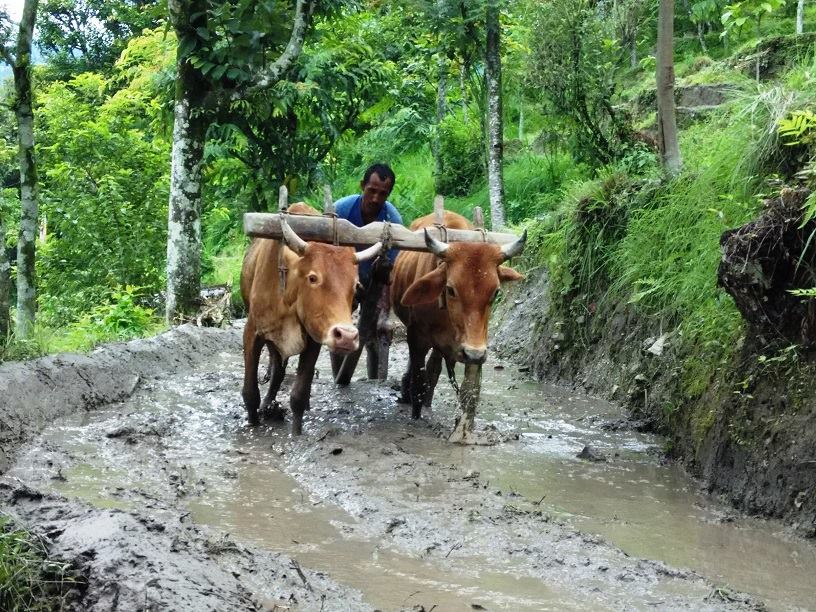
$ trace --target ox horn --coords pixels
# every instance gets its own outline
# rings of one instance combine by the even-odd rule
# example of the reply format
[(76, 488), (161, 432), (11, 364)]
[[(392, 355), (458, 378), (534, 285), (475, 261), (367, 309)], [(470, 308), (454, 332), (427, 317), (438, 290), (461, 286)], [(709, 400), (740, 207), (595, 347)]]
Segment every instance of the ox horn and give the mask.
[(307, 243), (297, 235), (293, 229), (288, 224), (284, 214), (280, 214), (280, 222), (283, 240), (287, 247), (288, 247), (300, 256), (304, 254), (307, 247)]
[(527, 229), (525, 229), (521, 237), (514, 242), (504, 245), (501, 249), (502, 254), (505, 261), (520, 254), (523, 250), (527, 239)]
[(373, 245), (360, 252), (356, 252), (355, 255), (357, 263), (361, 263), (370, 260), (379, 255), (382, 250), (383, 245), (382, 242), (378, 242)]
[(424, 231), (426, 245), (433, 254), (442, 259), (444, 259), (449, 246), (448, 244), (435, 239), (430, 234), (426, 227)]

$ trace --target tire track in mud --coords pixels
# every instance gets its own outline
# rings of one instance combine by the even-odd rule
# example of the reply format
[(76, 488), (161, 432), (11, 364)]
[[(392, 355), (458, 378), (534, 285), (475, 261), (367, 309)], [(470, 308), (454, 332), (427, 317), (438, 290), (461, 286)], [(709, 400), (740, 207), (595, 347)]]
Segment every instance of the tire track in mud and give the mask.
[[(93, 412), (63, 417), (19, 453), (19, 460), (0, 485), (1, 504), (23, 523), (37, 525), (49, 537), (54, 553), (75, 561), (90, 585), (73, 596), (77, 609), (133, 609), (148, 607), (198, 610), (285, 606), (300, 609), (453, 609), (483, 608), (520, 610), (675, 609), (712, 610), (761, 609), (761, 604), (749, 597), (719, 588), (694, 572), (631, 557), (597, 537), (582, 534), (553, 517), (546, 504), (492, 488), (479, 474), (464, 470), (456, 459), (470, 449), (452, 449), (443, 437), (452, 427), (453, 411), (439, 408), (417, 423), (396, 402), (396, 393), (383, 384), (359, 380), (341, 390), (323, 375), (317, 377), (303, 437), (292, 441), (283, 426), (266, 423), (253, 431), (245, 427), (239, 392), (241, 375), (236, 332), (215, 333), (205, 344), (190, 330), (197, 355), (141, 356), (138, 365), (118, 364), (103, 381), (134, 370), (144, 380), (130, 399)], [(395, 346), (393, 369), (402, 371), (406, 351)], [(104, 382), (106, 397), (121, 397), (110, 382)], [(323, 354), (318, 368), (329, 373), (328, 358)], [(280, 398), (285, 399), (291, 379), (287, 377)]]

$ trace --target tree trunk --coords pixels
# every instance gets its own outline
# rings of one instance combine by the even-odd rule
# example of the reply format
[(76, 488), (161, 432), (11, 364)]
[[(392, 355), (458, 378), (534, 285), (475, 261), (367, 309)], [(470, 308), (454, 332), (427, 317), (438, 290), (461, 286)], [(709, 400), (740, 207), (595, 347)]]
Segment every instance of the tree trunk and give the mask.
[(5, 241), (6, 228), (2, 210), (0, 210), (0, 345), (4, 342), (8, 334), (9, 329), (10, 301), (10, 291), (11, 287), (10, 270), (11, 266), (7, 256)]
[(488, 0), (486, 15), (487, 42), (486, 47), (486, 72), (488, 143), (488, 182), (492, 228), (495, 232), (499, 230), (505, 225), (503, 170), (503, 133), (501, 68), (500, 45), (499, 0)]
[(665, 172), (670, 176), (676, 175), (680, 171), (682, 163), (678, 140), (675, 109), (674, 92), (673, 35), (674, 7), (674, 0), (660, 0), (658, 19), (657, 58), (656, 81), (657, 89), (657, 112), (658, 142), (661, 155), (661, 159)]
[(432, 145), (435, 167), (434, 171), (438, 181), (444, 172), (444, 168), (441, 153), (441, 133), (440, 135), (441, 124), (444, 119), (447, 112), (447, 88), (448, 66), (447, 59), (440, 49), (438, 64), (438, 83), (436, 117), (436, 131), (433, 140)]
[(468, 118), (468, 106), (467, 83), (467, 77), (468, 67), (465, 61), (463, 59), (459, 71), (459, 82), (461, 93), (461, 103), (463, 115), (463, 118), (466, 122)]
[(702, 22), (697, 24), (697, 35), (701, 46), (702, 52), (706, 54), (708, 53), (706, 43), (705, 45), (704, 31), (704, 27)]
[[(201, 2), (184, 2), (180, 0), (169, 0), (171, 18), (178, 38), (176, 88), (168, 218), (166, 320), (170, 324), (179, 322), (194, 312), (197, 305), (200, 289), (201, 248), (202, 164), (207, 124), (200, 106), (209, 89), (202, 75), (181, 52), (183, 41), (197, 27), (206, 27), (206, 6)], [(196, 19), (190, 18), (196, 12)]]
[(796, 23), (796, 27), (795, 31), (796, 35), (800, 35), (803, 33), (804, 21), (804, 0), (798, 0), (797, 4)]
[(38, 215), (37, 186), (37, 177), (34, 153), (34, 134), (32, 100), (31, 67), (31, 55), (33, 32), (36, 19), (38, 0), (26, 0), (20, 24), (14, 68), (15, 101), (14, 108), (18, 125), (21, 215), (18, 242), (17, 271), (17, 310), (15, 334), (18, 338), (23, 339), (29, 336), (34, 325), (36, 306), (35, 258)]

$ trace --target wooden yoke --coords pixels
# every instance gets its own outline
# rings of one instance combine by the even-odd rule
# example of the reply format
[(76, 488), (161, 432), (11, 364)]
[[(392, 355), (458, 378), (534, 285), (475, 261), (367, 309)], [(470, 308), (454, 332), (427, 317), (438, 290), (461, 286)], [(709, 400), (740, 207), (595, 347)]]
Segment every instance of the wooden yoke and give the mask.
[[(390, 224), (391, 247), (402, 250), (429, 252), (423, 235), (426, 230), (433, 238), (446, 242), (486, 242), (503, 246), (517, 241), (519, 236), (509, 233), (445, 228), (441, 228), (436, 225), (414, 232), (403, 226), (396, 224)], [(286, 219), (288, 224), (303, 240), (322, 242), (332, 244), (334, 239), (333, 219), (326, 216), (288, 215)], [(336, 223), (337, 244), (341, 246), (370, 246), (382, 240), (384, 226), (384, 222), (374, 222), (362, 227), (355, 226), (345, 219), (337, 218)], [(267, 213), (245, 213), (244, 218), (244, 232), (250, 236), (266, 238), (281, 239), (280, 215)]]

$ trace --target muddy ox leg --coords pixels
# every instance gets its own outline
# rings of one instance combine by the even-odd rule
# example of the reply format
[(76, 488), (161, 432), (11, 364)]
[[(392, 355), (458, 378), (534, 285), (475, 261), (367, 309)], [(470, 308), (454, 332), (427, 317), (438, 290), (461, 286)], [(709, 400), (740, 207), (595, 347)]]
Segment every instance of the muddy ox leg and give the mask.
[(296, 379), (292, 387), (290, 399), (290, 404), (292, 411), (292, 435), (301, 435), (302, 429), (303, 413), (310, 408), (311, 387), (314, 374), (315, 364), (320, 352), (321, 345), (308, 338), (306, 347), (299, 357)]
[(271, 342), (265, 342), (270, 355), (270, 381), (267, 393), (261, 405), (261, 411), (270, 410), (270, 418), (277, 420), (283, 420), (284, 413), (280, 405), (276, 400), (276, 397), (284, 378), (287, 361), (283, 359), (278, 351)]
[(448, 441), (463, 444), (478, 444), (481, 442), (474, 433), (475, 415), (479, 400), (481, 380), (481, 365), (471, 364), (466, 364), (464, 379), (460, 388), (459, 403), (462, 412)]
[(420, 338), (414, 329), (409, 328), (407, 338), (409, 349), (409, 369), (410, 375), (409, 392), (412, 408), (412, 418), (417, 419), (421, 418), (422, 407), (426, 392), (427, 385), (425, 367), (425, 357), (430, 347)]
[(258, 387), (258, 365), (264, 342), (263, 338), (256, 335), (254, 324), (249, 320), (245, 326), (243, 342), (244, 358), (244, 380), (242, 394), (247, 413), (249, 425), (257, 425), (259, 421), (258, 416), (258, 410), (260, 402), (260, 395)]
[(427, 387), (423, 399), (423, 404), (426, 408), (431, 406), (434, 393), (441, 372), (442, 356), (438, 350), (433, 349), (428, 358), (426, 367), (427, 375)]

